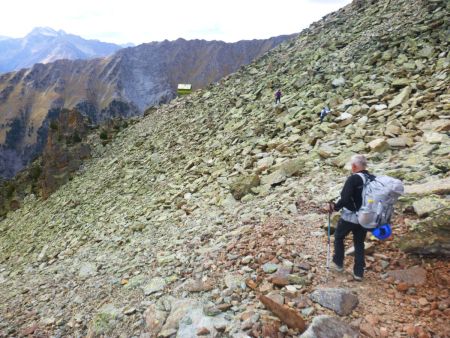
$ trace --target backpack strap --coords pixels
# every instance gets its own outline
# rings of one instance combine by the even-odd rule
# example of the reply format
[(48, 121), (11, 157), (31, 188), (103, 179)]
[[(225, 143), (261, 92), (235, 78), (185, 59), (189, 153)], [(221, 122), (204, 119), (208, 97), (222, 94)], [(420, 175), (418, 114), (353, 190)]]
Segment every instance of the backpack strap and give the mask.
[(355, 174), (358, 175), (363, 181), (363, 185), (366, 185), (367, 181), (369, 180), (367, 176), (366, 178), (366, 175), (363, 173), (362, 173), (359, 172)]
[[(369, 183), (372, 181), (371, 176), (370, 178), (369, 174), (359, 172), (355, 174), (362, 178), (363, 183), (362, 192), (361, 191), (362, 197), (362, 206), (366, 204), (367, 201), (365, 199), (365, 192)], [(355, 207), (356, 209), (356, 204)]]
[(355, 174), (359, 176), (360, 176), (363, 181), (363, 185), (365, 186), (366, 185), (370, 182), (374, 180), (376, 177), (373, 175), (374, 178), (373, 179), (370, 177), (372, 176), (367, 173), (366, 173), (359, 172)]

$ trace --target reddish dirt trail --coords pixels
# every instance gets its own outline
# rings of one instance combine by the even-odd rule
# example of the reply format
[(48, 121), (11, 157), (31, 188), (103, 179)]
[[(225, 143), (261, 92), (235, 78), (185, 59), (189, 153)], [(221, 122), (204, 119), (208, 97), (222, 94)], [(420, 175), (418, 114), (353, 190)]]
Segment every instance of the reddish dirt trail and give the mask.
[[(360, 330), (362, 337), (450, 337), (449, 319), (450, 315), (448, 286), (450, 279), (450, 262), (441, 259), (420, 257), (408, 255), (395, 248), (395, 240), (371, 241), (368, 234), (366, 243), (373, 243), (374, 252), (366, 255), (366, 273), (363, 282), (354, 281), (351, 276), (353, 257), (347, 256), (345, 262), (345, 272), (341, 273), (331, 271), (327, 273), (326, 265), (327, 245), (327, 234), (323, 227), (326, 222), (326, 214), (307, 214), (303, 216), (298, 215), (292, 221), (273, 218), (260, 225), (254, 225), (254, 231), (250, 232), (228, 247), (228, 252), (242, 255), (258, 253), (258, 258), (252, 266), (258, 273), (258, 285), (262, 285), (271, 277), (263, 272), (261, 266), (267, 262), (280, 263), (285, 259), (294, 262), (294, 273), (298, 265), (308, 266), (305, 274), (312, 274), (311, 284), (299, 291), (306, 296), (317, 288), (330, 287), (349, 288), (358, 294), (359, 304), (350, 316), (340, 318)], [(425, 284), (416, 286), (398, 282), (384, 276), (387, 270), (407, 269), (418, 265), (425, 269), (427, 277)], [(316, 310), (310, 318), (305, 318), (309, 323), (315, 315), (326, 314), (337, 316), (334, 312), (316, 305)], [(406, 230), (403, 225), (395, 229), (395, 236), (401, 236)], [(351, 234), (346, 241), (346, 249), (352, 246)], [(310, 211), (317, 210), (316, 206), (303, 206)], [(331, 237), (331, 255), (333, 250), (333, 237)], [(293, 304), (300, 309), (303, 305)], [(286, 296), (285, 304), (290, 300)]]

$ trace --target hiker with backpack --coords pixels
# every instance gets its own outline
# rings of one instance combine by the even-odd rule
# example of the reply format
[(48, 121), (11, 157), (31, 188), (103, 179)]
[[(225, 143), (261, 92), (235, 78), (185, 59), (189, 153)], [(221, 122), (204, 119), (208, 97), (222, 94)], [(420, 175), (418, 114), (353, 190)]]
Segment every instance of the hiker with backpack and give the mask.
[(340, 272), (344, 270), (344, 239), (352, 231), (355, 254), (355, 258), (353, 270), (353, 276), (356, 281), (362, 281), (364, 273), (365, 261), (364, 254), (364, 242), (368, 229), (380, 239), (385, 239), (390, 236), (390, 227), (388, 224), (393, 213), (393, 205), (401, 194), (403, 194), (403, 186), (402, 182), (394, 178), (386, 176), (381, 176), (377, 177), (371, 174), (367, 170), (367, 159), (362, 155), (353, 155), (350, 161), (352, 175), (348, 177), (341, 192), (340, 198), (337, 203), (330, 202), (328, 208), (328, 213), (341, 210), (341, 216), (338, 222), (335, 232), (333, 264), (335, 270)]
[(275, 94), (275, 104), (281, 103), (281, 98), (282, 94), (280, 89), (278, 89)]
[(337, 203), (330, 202), (329, 207), (329, 212), (338, 211), (342, 209), (340, 218), (337, 225), (334, 235), (334, 246), (333, 265), (334, 269), (340, 272), (344, 270), (344, 238), (352, 231), (355, 251), (355, 257), (353, 273), (354, 279), (358, 281), (362, 281), (365, 266), (364, 251), (364, 241), (367, 233), (367, 229), (363, 228), (358, 222), (356, 215), (362, 204), (363, 179), (356, 173), (366, 174), (370, 180), (376, 178), (367, 171), (367, 159), (362, 155), (354, 155), (350, 160), (352, 175), (348, 177), (341, 192), (340, 198)]
[(320, 124), (321, 124), (326, 116), (328, 116), (328, 114), (332, 111), (327, 107), (323, 107), (323, 109), (321, 110), (319, 114), (320, 118)]

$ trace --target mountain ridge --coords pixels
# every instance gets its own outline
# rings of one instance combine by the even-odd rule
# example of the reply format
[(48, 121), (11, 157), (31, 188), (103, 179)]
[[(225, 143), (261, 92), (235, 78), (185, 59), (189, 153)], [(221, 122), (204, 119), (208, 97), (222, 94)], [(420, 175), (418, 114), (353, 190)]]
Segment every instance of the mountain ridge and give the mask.
[(7, 167), (7, 162), (14, 162), (11, 156), (15, 156), (14, 163), (25, 164), (34, 156), (40, 152), (48, 126), (48, 114), (54, 108), (76, 108), (96, 122), (116, 116), (128, 117), (141, 114), (147, 107), (166, 102), (175, 97), (177, 83), (191, 83), (194, 89), (200, 88), (236, 70), (242, 65), (250, 63), (254, 59), (291, 36), (282, 36), (264, 40), (257, 40), (235, 43), (211, 42), (203, 40), (187, 41), (183, 40), (155, 42), (121, 50), (109, 57), (89, 60), (59, 60), (49, 64), (36, 64), (31, 69), (0, 75), (0, 142), (3, 146), (0, 150), (0, 174), (9, 177), (17, 171), (16, 167)]
[(122, 48), (121, 46), (96, 40), (88, 40), (76, 35), (67, 33), (62, 30), (57, 31), (48, 27), (36, 27), (23, 38), (10, 38), (6, 37), (0, 40), (0, 73), (5, 73), (31, 67), (37, 63), (47, 63), (61, 59), (87, 59), (97, 57), (103, 57), (109, 55)]

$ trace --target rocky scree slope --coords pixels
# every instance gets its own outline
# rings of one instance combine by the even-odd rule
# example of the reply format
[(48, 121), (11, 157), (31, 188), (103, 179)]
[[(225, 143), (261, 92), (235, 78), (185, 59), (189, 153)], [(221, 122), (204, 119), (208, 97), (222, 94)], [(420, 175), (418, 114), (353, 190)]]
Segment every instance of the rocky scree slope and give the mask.
[[(43, 202), (30, 195), (21, 209), (11, 213), (0, 224), (0, 332), (5, 336), (34, 334), (106, 336), (195, 337), (199, 335), (244, 337), (248, 336), (299, 337), (302, 331), (288, 326), (289, 308), (306, 319), (309, 334), (318, 326), (325, 329), (316, 337), (333, 337), (339, 324), (341, 335), (375, 337), (443, 337), (448, 336), (449, 296), (448, 261), (407, 255), (397, 249), (398, 244), (411, 253), (448, 255), (449, 225), (449, 105), (448, 4), (444, 1), (386, 1), (357, 1), (311, 26), (290, 43), (285, 43), (252, 64), (216, 84), (150, 112), (143, 120), (121, 133), (109, 144), (92, 146), (92, 160), (88, 161), (79, 175)], [(353, 153), (367, 153), (374, 174), (385, 173), (402, 178), (408, 192), (401, 200), (394, 222), (395, 240), (370, 243), (365, 282), (356, 283), (343, 274), (325, 273), (326, 235), (321, 228), (327, 220), (319, 206), (338, 194), (347, 173), (344, 165)], [(318, 111), (326, 103), (335, 111), (323, 124), (318, 124)], [(268, 310), (258, 301), (261, 293), (285, 307)], [(280, 86), (284, 94), (281, 105), (273, 105), (273, 91)], [(351, 271), (352, 259), (346, 259), (346, 271)]]
[(107, 58), (88, 60), (61, 60), (48, 64), (36, 64), (30, 69), (23, 69), (17, 72), (9, 73), (0, 76), (0, 175), (7, 178), (11, 177), (34, 157), (42, 151), (48, 129), (48, 123), (54, 111), (60, 108), (75, 108), (83, 113), (96, 123), (115, 117), (127, 117), (139, 115), (149, 106), (160, 104), (174, 98), (178, 83), (191, 83), (195, 89), (201, 88), (249, 63), (291, 36), (280, 36), (264, 40), (242, 41), (234, 43), (226, 43), (218, 41), (185, 40), (167, 41), (144, 44), (133, 48), (126, 48)]

